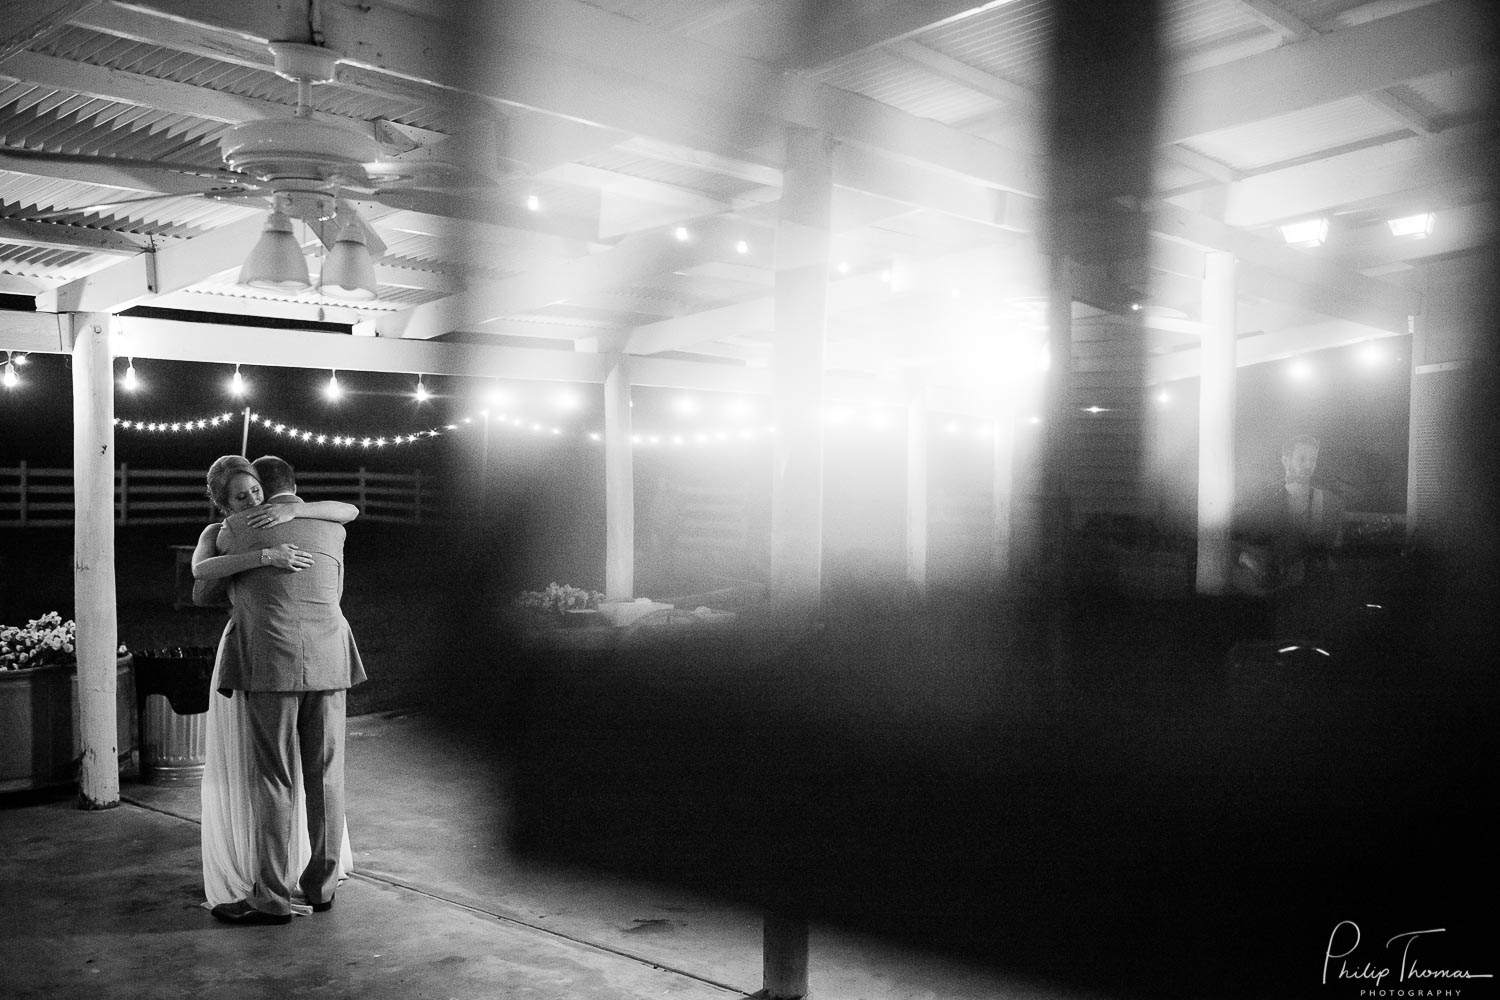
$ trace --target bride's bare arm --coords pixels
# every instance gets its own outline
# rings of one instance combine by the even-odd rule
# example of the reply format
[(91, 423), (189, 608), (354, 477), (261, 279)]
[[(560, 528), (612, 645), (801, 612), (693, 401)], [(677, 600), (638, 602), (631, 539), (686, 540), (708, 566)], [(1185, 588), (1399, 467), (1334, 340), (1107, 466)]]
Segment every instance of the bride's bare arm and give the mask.
[(201, 535), (192, 559), (192, 569), (195, 580), (214, 580), (223, 579), (247, 570), (269, 565), (288, 570), (298, 571), (312, 565), (312, 557), (295, 545), (288, 543), (232, 554), (215, 554), (222, 529), (221, 525), (213, 524), (206, 527)]
[(352, 504), (330, 500), (308, 502), (299, 500), (285, 503), (267, 503), (232, 516), (242, 520), (245, 525), (255, 528), (264, 528), (287, 522), (295, 518), (304, 518), (322, 520), (343, 524), (353, 521), (359, 514), (359, 508)]

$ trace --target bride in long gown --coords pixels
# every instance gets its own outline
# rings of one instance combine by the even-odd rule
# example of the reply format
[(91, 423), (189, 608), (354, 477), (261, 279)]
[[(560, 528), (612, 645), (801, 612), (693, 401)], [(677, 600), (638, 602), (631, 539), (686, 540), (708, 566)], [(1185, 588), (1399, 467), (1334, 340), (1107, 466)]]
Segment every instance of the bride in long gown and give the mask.
[[(224, 648), (222, 638), (215, 664), (206, 723), (206, 759), (201, 786), (202, 864), (206, 908), (249, 898), (257, 869), (255, 826), (250, 789), (254, 777), (244, 699), (217, 695)], [(217, 509), (227, 516), (261, 506), (265, 496), (251, 463), (239, 456), (224, 456), (214, 462), (208, 473), (208, 494)], [(212, 523), (202, 531), (193, 556), (196, 602), (209, 603), (214, 593), (212, 583), (262, 565), (261, 554), (221, 555), (218, 545), (222, 523)], [(338, 500), (271, 505), (249, 519), (252, 526), (263, 527), (297, 516), (346, 523), (358, 516), (358, 508)], [(299, 872), (307, 865), (311, 851), (306, 825), (305, 795), (300, 760), (293, 759), (294, 808), (287, 871)], [(271, 566), (296, 571), (303, 563), (294, 546), (283, 545), (268, 550)], [(346, 822), (342, 837), (338, 876), (341, 882), (354, 866)], [(310, 908), (301, 899), (293, 899), (294, 913), (310, 913)]]

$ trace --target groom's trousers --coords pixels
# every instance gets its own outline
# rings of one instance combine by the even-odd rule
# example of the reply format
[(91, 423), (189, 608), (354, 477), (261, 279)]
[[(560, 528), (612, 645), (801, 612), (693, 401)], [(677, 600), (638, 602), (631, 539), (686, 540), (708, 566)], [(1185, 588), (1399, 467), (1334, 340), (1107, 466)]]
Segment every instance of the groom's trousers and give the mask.
[[(258, 909), (277, 914), (290, 913), (293, 886), (300, 886), (308, 904), (330, 901), (335, 893), (344, 824), (344, 759), (346, 690), (300, 692), (236, 692), (236, 696), (245, 697), (254, 770), (252, 797), (256, 827), (256, 881), (249, 901)], [(294, 834), (295, 763), (300, 757), (311, 857), (302, 873), (287, 871)]]

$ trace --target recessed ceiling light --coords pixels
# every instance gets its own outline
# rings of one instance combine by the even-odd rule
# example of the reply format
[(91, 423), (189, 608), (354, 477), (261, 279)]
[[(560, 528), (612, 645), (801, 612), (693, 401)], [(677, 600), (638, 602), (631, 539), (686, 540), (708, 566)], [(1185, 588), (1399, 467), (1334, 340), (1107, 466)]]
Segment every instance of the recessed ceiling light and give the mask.
[(1432, 233), (1434, 218), (1434, 214), (1430, 212), (1388, 220), (1387, 224), (1394, 237), (1423, 239)]

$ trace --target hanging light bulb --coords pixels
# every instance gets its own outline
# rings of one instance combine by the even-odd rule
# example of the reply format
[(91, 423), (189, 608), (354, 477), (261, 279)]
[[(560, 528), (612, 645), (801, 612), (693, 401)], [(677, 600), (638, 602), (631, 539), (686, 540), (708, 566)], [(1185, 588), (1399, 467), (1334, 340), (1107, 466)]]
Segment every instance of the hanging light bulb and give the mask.
[(246, 391), (246, 385), (240, 371), (240, 366), (236, 363), (234, 373), (230, 381), (229, 391), (236, 397), (240, 397), (244, 395)]
[(19, 378), (15, 370), (16, 361), (12, 355), (8, 355), (8, 359), (4, 369), (3, 382), (4, 386), (9, 389), (16, 387), (19, 383)]
[(415, 392), (415, 398), (419, 403), (428, 401), (431, 397), (431, 393), (426, 388), (420, 373)]
[(135, 391), (138, 387), (138, 381), (136, 372), (133, 366), (133, 358), (128, 358), (128, 364), (122, 382), (123, 388), (129, 391)]
[(325, 394), (328, 399), (336, 401), (341, 398), (343, 391), (341, 386), (336, 377), (336, 369), (331, 370), (330, 378), (325, 389)]

